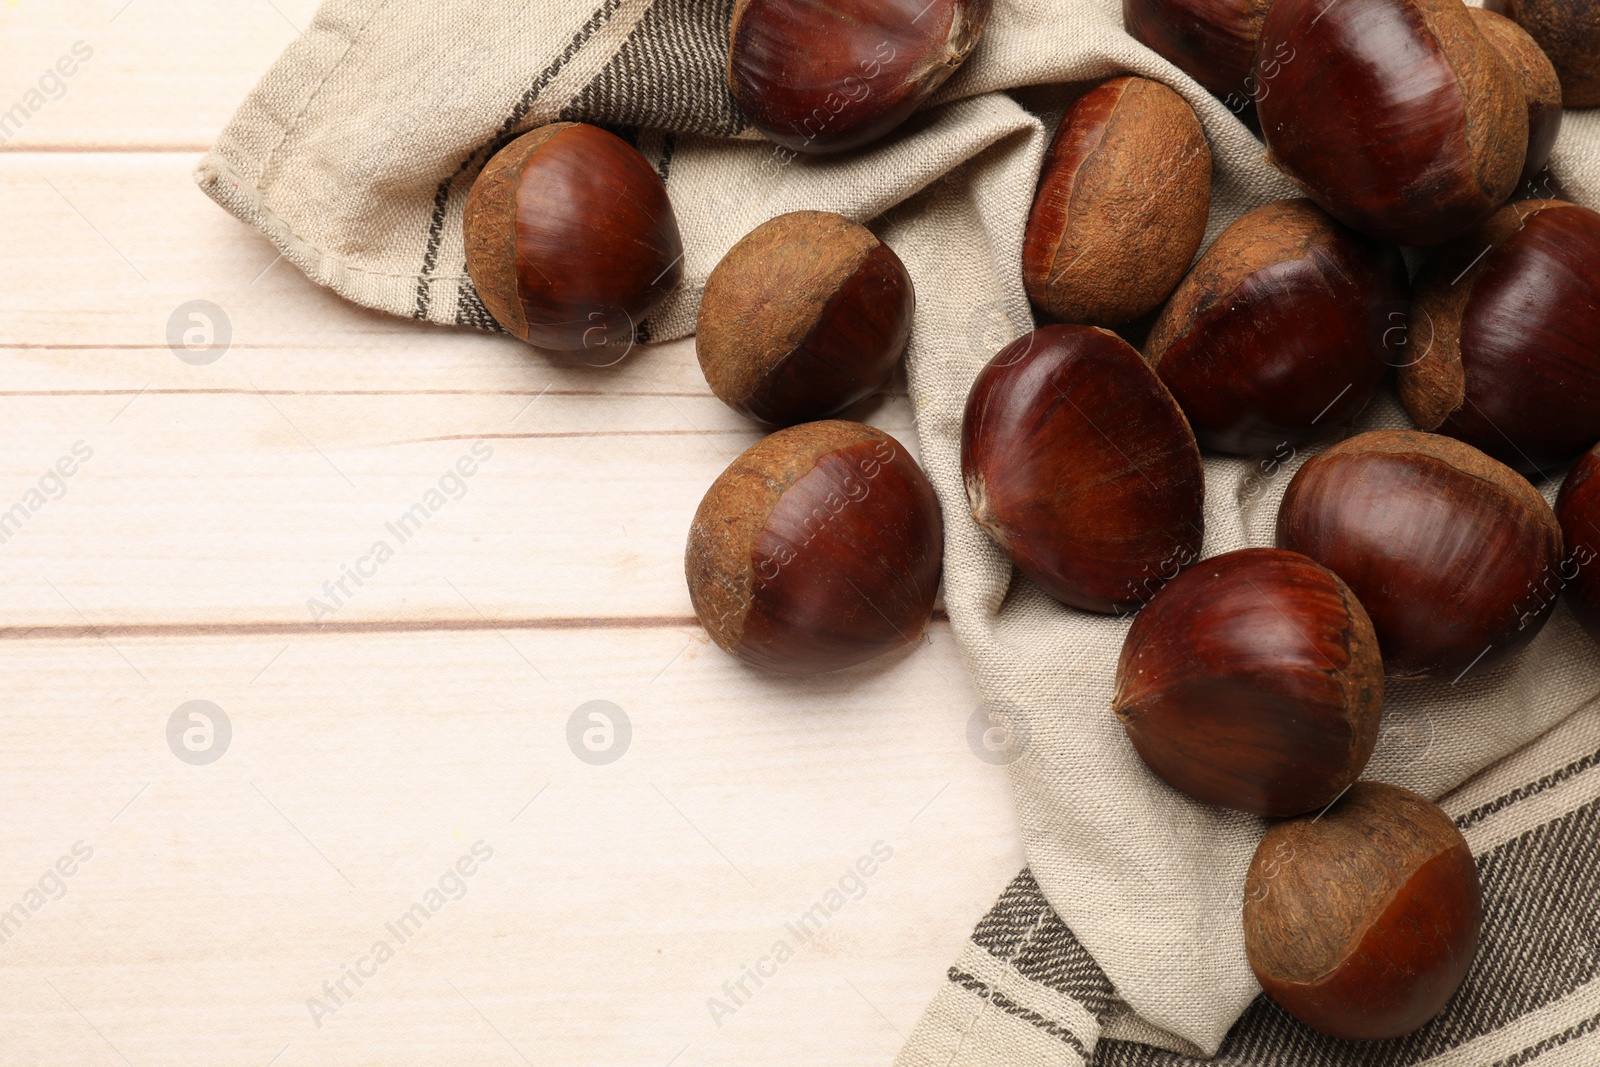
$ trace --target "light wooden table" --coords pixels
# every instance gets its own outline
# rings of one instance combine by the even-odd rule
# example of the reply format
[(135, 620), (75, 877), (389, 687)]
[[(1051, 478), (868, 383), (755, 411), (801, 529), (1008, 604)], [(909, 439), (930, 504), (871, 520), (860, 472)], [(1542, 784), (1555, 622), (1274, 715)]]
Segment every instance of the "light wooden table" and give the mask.
[[(0, 268), (0, 649), (5, 697), (0, 728), (0, 1064), (889, 1064), (977, 918), (1022, 862), (1004, 771), (971, 751), (966, 732), (978, 702), (943, 619), (916, 650), (839, 676), (801, 681), (756, 676), (713, 648), (692, 618), (680, 568), (684, 533), (704, 487), (757, 434), (708, 394), (688, 342), (643, 349), (610, 370), (563, 367), (513, 341), (416, 325), (362, 311), (318, 289), (194, 188), (189, 171), (240, 99), (314, 11), (312, 0), (0, 0), (0, 108), (20, 101), (0, 151), (6, 254)], [(569, 719), (596, 699), (624, 710), (632, 741), (613, 763), (588, 764), (569, 746)], [(168, 321), (189, 301), (210, 301), (211, 342), (228, 332), (226, 350), (172, 349)], [(893, 855), (846, 889), (818, 935), (799, 938), (786, 926), (820, 901), (876, 847)], [(903, 384), (866, 414), (914, 446)], [(402, 544), (389, 526), (420, 502), (427, 514)], [(793, 957), (762, 962), (781, 939)], [(335, 609), (314, 623), (312, 597)]]

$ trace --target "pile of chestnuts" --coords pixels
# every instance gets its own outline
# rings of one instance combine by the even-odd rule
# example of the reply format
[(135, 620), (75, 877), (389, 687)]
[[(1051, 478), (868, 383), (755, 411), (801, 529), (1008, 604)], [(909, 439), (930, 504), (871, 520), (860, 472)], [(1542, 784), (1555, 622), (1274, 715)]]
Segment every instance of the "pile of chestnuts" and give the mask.
[[(1127, 31), (1236, 110), (1264, 141), (1268, 159), (1304, 194), (1246, 212), (1200, 253), (1211, 205), (1211, 147), (1192, 107), (1167, 84), (1128, 74), (1086, 87), (1062, 116), (1037, 186), (1017, 270), (1044, 325), (1003, 348), (978, 373), (966, 401), (959, 462), (970, 517), (1020, 573), (1068, 608), (1128, 620), (1110, 711), (1151, 773), (1195, 800), (1273, 819), (1245, 878), (1242, 931), (1249, 961), (1266, 992), (1289, 1013), (1328, 1035), (1375, 1040), (1411, 1032), (1442, 1010), (1470, 969), (1482, 921), (1478, 876), (1466, 841), (1434, 803), (1393, 785), (1361, 780), (1381, 730), (1386, 679), (1463, 679), (1526, 648), (1564, 598), (1592, 636), (1600, 630), (1600, 213), (1557, 198), (1546, 165), (1566, 107), (1600, 106), (1600, 0), (1499, 0), (1486, 12), (1453, 0), (1123, 0)], [(696, 353), (713, 394), (772, 432), (737, 458), (706, 492), (690, 528), (684, 566), (693, 607), (713, 641), (748, 665), (793, 675), (840, 670), (918, 640), (939, 591), (944, 527), (935, 489), (900, 441), (841, 415), (885, 385), (909, 343), (916, 303), (913, 280), (896, 252), (859, 221), (816, 209), (772, 217), (733, 246), (709, 276), (699, 307)], [(628, 143), (591, 125), (557, 122), (511, 140), (482, 169), (465, 208), (467, 267), (486, 308), (513, 335), (553, 350), (631, 344), (637, 326), (681, 281), (683, 247), (662, 179)], [(975, 50), (992, 0), (735, 0), (730, 27), (728, 87), (754, 128), (793, 153), (848, 153), (891, 135)], [(1281, 499), (1274, 545), (1204, 557), (1205, 452), (1275, 456), (1351, 423), (1381, 390), (1394, 387), (1416, 428), (1350, 435), (1301, 464)], [(1555, 508), (1539, 491), (1570, 465)], [(1410, 278), (1399, 246), (1419, 249), (1421, 272)]]
[[(1055, 321), (1002, 349), (976, 377), (966, 405), (961, 464), (972, 517), (1023, 575), (1068, 607), (1132, 617), (1117, 666), (1112, 711), (1150, 772), (1198, 801), (1279, 820), (1265, 833), (1244, 883), (1246, 956), (1266, 992), (1291, 1015), (1336, 1038), (1383, 1039), (1416, 1030), (1443, 1009), (1470, 970), (1482, 921), (1478, 875), (1465, 841), (1441, 809), (1403, 788), (1360, 780), (1380, 734), (1386, 680), (1434, 678), (1457, 682), (1526, 648), (1564, 599), (1594, 637), (1600, 628), (1600, 212), (1554, 198), (1545, 166), (1566, 106), (1588, 100), (1600, 49), (1544, 51), (1600, 23), (1600, 3), (1474, 11), (1453, 0), (1125, 0), (1128, 31), (1259, 125), (1270, 159), (1305, 196), (1263, 205), (1237, 219), (1191, 264), (1207, 214), (1209, 157), (1181, 98), (1143, 79), (1119, 76), (1086, 91), (1062, 118), (1027, 226), (1023, 272), (1035, 310)], [(1299, 466), (1279, 506), (1275, 545), (1201, 558), (1204, 485), (1199, 451), (1280, 457), (1358, 416), (1390, 379), (1417, 429), (1364, 432), (1323, 449)], [(1572, 464), (1554, 510), (1539, 491)], [(1418, 247), (1421, 271), (1410, 280), (1399, 245)]]

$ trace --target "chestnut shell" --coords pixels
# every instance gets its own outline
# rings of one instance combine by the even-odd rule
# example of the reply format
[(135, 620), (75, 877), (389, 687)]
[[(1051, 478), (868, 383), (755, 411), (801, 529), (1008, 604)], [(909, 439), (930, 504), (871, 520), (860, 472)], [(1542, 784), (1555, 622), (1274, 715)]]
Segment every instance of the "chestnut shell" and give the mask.
[(1562, 566), (1560, 576), (1565, 585), (1565, 598), (1582, 625), (1596, 641), (1600, 643), (1600, 444), (1574, 464), (1563, 483), (1556, 505), (1556, 512), (1563, 530), (1569, 556)]
[(1437, 253), (1419, 274), (1410, 340), (1421, 356), (1400, 371), (1401, 397), (1417, 426), (1462, 439), (1519, 471), (1544, 473), (1571, 460), (1600, 439), (1600, 213), (1562, 201), (1532, 200), (1508, 204), (1473, 234)]
[(846, 151), (877, 140), (902, 123), (958, 69), (978, 43), (993, 0), (736, 0), (731, 21), (728, 78), (734, 99), (756, 127), (771, 140), (797, 152), (826, 153)]
[(863, 226), (830, 212), (798, 211), (768, 220), (734, 245), (709, 276), (701, 302), (695, 340), (700, 365), (714, 393), (732, 408), (769, 425), (785, 425), (830, 417), (877, 390), (891, 376), (907, 343), (915, 307), (913, 282), (896, 253)]
[(1513, 21), (1498, 13), (1482, 8), (1470, 8), (1479, 29), (1497, 49), (1513, 70), (1523, 88), (1528, 108), (1528, 147), (1519, 184), (1526, 185), (1534, 181), (1544, 169), (1559, 133), (1563, 117), (1562, 90), (1555, 68), (1531, 36)]
[(1056, 320), (1109, 327), (1124, 325), (1155, 309), (1182, 279), (1203, 239), (1210, 203), (1211, 153), (1198, 119), (1185, 100), (1161, 83), (1137, 77), (1117, 77), (1083, 94), (1064, 116), (1049, 153), (1025, 232), (1023, 257), (1024, 283), (1033, 306)]
[(1482, 923), (1481, 884), (1468, 845), (1447, 814), (1414, 792), (1380, 782), (1359, 782), (1327, 812), (1276, 824), (1267, 830), (1249, 866), (1243, 909), (1245, 948), (1251, 967), (1269, 996), (1295, 1018), (1332, 1037), (1355, 1040), (1394, 1038), (1414, 1031), (1440, 1012), (1463, 982), (1474, 959)]
[(1531, 641), (1549, 619), (1552, 603), (1535, 592), (1562, 561), (1562, 535), (1552, 509), (1525, 479), (1473, 448), (1450, 438), (1406, 430), (1359, 434), (1306, 461), (1290, 483), (1278, 512), (1277, 546), (1308, 555), (1333, 571), (1353, 590), (1371, 618), (1392, 677), (1434, 675), (1450, 678), (1496, 663)]
[(1515, 189), (1527, 155), (1528, 115), (1524, 92), (1510, 66), (1477, 27), (1461, 0), (1274, 0), (1264, 23), (1258, 61), (1258, 110), (1271, 161), (1329, 213), (1360, 232), (1393, 244), (1433, 245), (1455, 237), (1490, 215)]
[(882, 431), (857, 423), (831, 419), (777, 431), (738, 456), (708, 490), (695, 515), (687, 542), (685, 569), (694, 610), (715, 643), (746, 663), (782, 673), (812, 674), (848, 667), (919, 639), (926, 630), (940, 579), (943, 526), (936, 496), (925, 474), (897, 440)]
[(464, 225), (467, 270), (486, 308), (509, 333), (540, 347), (559, 350), (610, 349), (631, 346), (638, 323), (681, 283), (683, 250), (676, 219), (661, 178), (637, 150), (606, 130), (582, 123), (554, 123), (517, 137), (493, 156), (473, 184), (465, 204)]
[(1120, 653), (1113, 709), (1142, 759), (1163, 780), (1200, 801), (1271, 817), (1296, 815), (1328, 805), (1356, 780), (1368, 762), (1378, 737), (1383, 697), (1383, 666), (1373, 625), (1353, 594), (1332, 572), (1298, 553), (1254, 547), (1207, 559), (1174, 578), (1136, 617)]
[(1579, 0), (1487, 0), (1486, 7), (1511, 18), (1524, 28), (1547, 55), (1558, 74), (1562, 88), (1564, 107), (1579, 108), (1600, 106), (1600, 17), (1596, 16), (1593, 4)]
[(1040, 328), (1002, 349), (977, 376), (967, 399), (962, 432), (962, 473), (973, 517), (1024, 575), (1064, 604), (1102, 613), (1122, 612), (1140, 605), (1183, 567), (1199, 558), (1203, 535), (1204, 474), (1198, 448), (1179, 408), (1137, 351), (1110, 331), (1087, 326), (1059, 325)]
[(1399, 250), (1369, 241), (1333, 220), (1307, 199), (1271, 202), (1240, 217), (1219, 236), (1178, 288), (1157, 319), (1145, 346), (1145, 355), (1184, 410), (1202, 447), (1250, 455), (1302, 442), (1359, 414), (1367, 405), (1405, 334), (1408, 282)]
[(1261, 28), (1269, 4), (1268, 0), (1122, 0), (1124, 26), (1130, 35), (1182, 70), (1218, 98), (1242, 100), (1250, 97), (1249, 80), (1253, 69)]

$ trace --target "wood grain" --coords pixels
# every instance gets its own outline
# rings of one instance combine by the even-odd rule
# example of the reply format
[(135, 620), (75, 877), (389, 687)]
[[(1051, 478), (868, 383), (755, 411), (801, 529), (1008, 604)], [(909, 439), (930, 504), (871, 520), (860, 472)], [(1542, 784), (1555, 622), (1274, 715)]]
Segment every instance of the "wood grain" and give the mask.
[[(94, 854), (0, 949), (0, 1011), (10, 1024), (0, 1063), (266, 1063), (287, 1046), (278, 1064), (519, 1063), (497, 1031), (533, 1063), (667, 1062), (687, 1045), (678, 1064), (752, 1063), (779, 1046), (795, 1064), (890, 1063), (971, 924), (1018, 862), (1002, 771), (975, 760), (964, 739), (968, 709), (948, 628), (935, 627), (929, 646), (868, 669), (801, 686), (754, 677), (687, 628), (614, 633), (377, 635), (327, 638), (0, 643), (13, 700), (0, 718), (0, 815), (12, 830), (0, 844), (0, 906), (16, 901), (79, 840)], [(172, 710), (187, 699), (213, 700), (232, 720), (233, 743), (214, 765), (188, 766), (168, 752), (162, 730)], [(566, 717), (590, 699), (613, 700), (633, 721), (632, 747), (609, 767), (581, 764), (566, 748)], [(495, 854), (404, 946), (384, 930), (481, 839)], [(879, 840), (894, 854), (807, 944), (784, 927), (816, 903)], [(381, 939), (395, 943), (394, 956), (318, 1026), (306, 1004)], [(706, 1004), (783, 938), (796, 954), (717, 1027)]]
[[(31, 112), (18, 131), (9, 131), (0, 151), (41, 148), (70, 151), (175, 149), (192, 152), (205, 149), (274, 58), (310, 23), (317, 0), (230, 0), (224, 4), (199, 0), (7, 0), (0, 8), (0, 69), (7, 73), (0, 85), (0, 109), (25, 101), (30, 90), (39, 92), (42, 105)], [(92, 53), (57, 87), (53, 81), (39, 82), (66, 55), (78, 41)]]

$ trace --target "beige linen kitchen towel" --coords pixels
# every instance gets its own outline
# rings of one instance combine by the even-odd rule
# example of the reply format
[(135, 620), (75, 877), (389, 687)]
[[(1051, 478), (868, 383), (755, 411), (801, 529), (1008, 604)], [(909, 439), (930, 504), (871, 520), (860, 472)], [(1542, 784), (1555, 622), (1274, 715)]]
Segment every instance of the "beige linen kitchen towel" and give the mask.
[[(1108, 710), (1114, 664), (1127, 623), (1065, 609), (1019, 578), (968, 516), (958, 469), (960, 415), (969, 383), (992, 352), (1033, 325), (1019, 272), (1022, 234), (1042, 158), (1067, 87), (1129, 70), (1163, 80), (1185, 96), (1201, 116), (1216, 159), (1210, 237), (1248, 208), (1291, 191), (1264, 162), (1262, 146), (1225, 107), (1123, 32), (1116, 0), (999, 0), (979, 49), (932, 103), (886, 142), (841, 158), (795, 158), (749, 133), (723, 82), (731, 0), (330, 0), (244, 103), (196, 175), (206, 193), (267, 235), (308, 276), (360, 304), (433, 322), (493, 329), (463, 270), (462, 206), (471, 181), (491, 152), (517, 133), (554, 119), (588, 119), (623, 131), (663, 175), (684, 235), (686, 284), (640, 330), (658, 340), (689, 334), (707, 273), (737, 239), (768, 217), (799, 208), (830, 209), (876, 225), (913, 274), (919, 306), (907, 361), (922, 455), (946, 513), (946, 602), (984, 701), (1012, 732), (1020, 755), (1010, 766), (1033, 879), (1145, 1031), (1211, 1053), (1259, 991), (1244, 960), (1237, 911), (1244, 871), (1263, 823), (1188, 801), (1145, 771)], [(1600, 695), (1600, 659), (1563, 608), (1528, 652), (1507, 665), (1450, 682), (1394, 684), (1372, 774), (1437, 797), (1554, 727)], [(1305, 450), (1274, 459), (1208, 458), (1206, 554), (1271, 542), (1274, 509)], [(1600, 207), (1600, 113), (1569, 114), (1552, 165), (1571, 198)], [(1395, 402), (1381, 398), (1358, 427), (1402, 424)]]
[(1118, 996), (1111, 981), (1049, 905), (1031, 871), (1024, 870), (984, 916), (895, 1063), (897, 1067), (1418, 1067), (1590, 1067), (1600, 1063), (1600, 815), (1600, 706), (1592, 704), (1519, 752), (1501, 760), (1440, 800), (1474, 851), (1483, 890), (1484, 922), (1477, 957), (1461, 989), (1439, 1016), (1411, 1035), (1383, 1042), (1350, 1042), (1324, 1037), (1292, 1020), (1263, 996), (1257, 999), (1231, 1030), (1214, 1058), (1141, 1020)]

